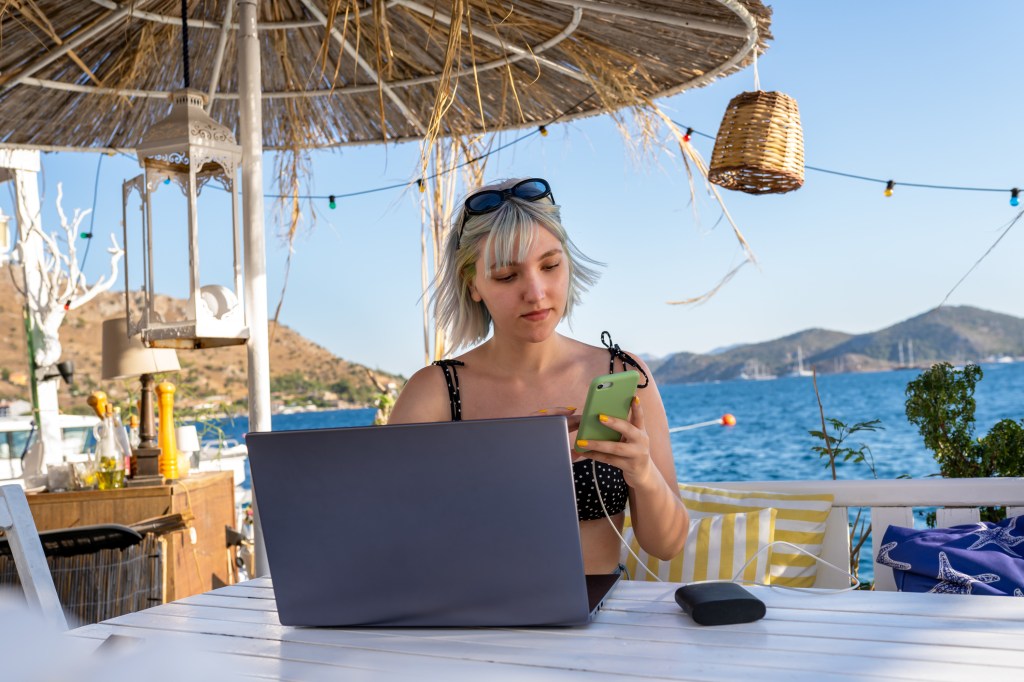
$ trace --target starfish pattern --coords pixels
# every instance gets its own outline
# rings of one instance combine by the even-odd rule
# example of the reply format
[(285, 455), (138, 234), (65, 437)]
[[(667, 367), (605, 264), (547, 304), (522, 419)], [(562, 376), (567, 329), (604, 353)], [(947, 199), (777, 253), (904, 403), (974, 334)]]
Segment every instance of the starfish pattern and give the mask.
[(1024, 542), (1024, 536), (1015, 536), (1010, 533), (1014, 530), (1018, 518), (1013, 516), (1006, 527), (982, 528), (971, 533), (979, 536), (979, 539), (966, 549), (971, 550), (979, 549), (989, 544), (994, 544), (1009, 554), (1020, 556), (1012, 548)]
[(897, 546), (897, 542), (890, 542), (881, 546), (878, 551), (877, 562), (883, 565), (899, 570), (909, 570), (912, 568), (911, 564), (895, 560), (889, 556), (889, 552)]
[(937, 577), (940, 581), (928, 592), (946, 594), (971, 594), (973, 582), (991, 583), (999, 581), (1001, 576), (989, 573), (985, 573), (974, 576), (969, 575), (953, 569), (946, 553), (939, 551), (939, 573)]

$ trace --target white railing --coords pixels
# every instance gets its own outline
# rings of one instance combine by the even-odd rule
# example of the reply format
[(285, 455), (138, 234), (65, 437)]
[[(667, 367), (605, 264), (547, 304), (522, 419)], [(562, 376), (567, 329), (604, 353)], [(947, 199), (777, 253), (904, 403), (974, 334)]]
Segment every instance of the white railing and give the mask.
[[(937, 527), (943, 527), (979, 521), (979, 506), (1006, 506), (1009, 516), (1024, 515), (1024, 478), (991, 478), (947, 479), (933, 478), (928, 479), (864, 480), (708, 482), (700, 485), (735, 490), (772, 491), (794, 493), (830, 493), (834, 495), (834, 505), (828, 520), (822, 552), (822, 558), (839, 567), (849, 566), (851, 551), (849, 536), (848, 508), (869, 508), (871, 516), (871, 557), (877, 557), (878, 547), (889, 525), (912, 527), (914, 508), (937, 507)], [(896, 590), (891, 568), (874, 562), (875, 590)], [(834, 588), (847, 586), (846, 578), (831, 570), (818, 570), (815, 587)]]

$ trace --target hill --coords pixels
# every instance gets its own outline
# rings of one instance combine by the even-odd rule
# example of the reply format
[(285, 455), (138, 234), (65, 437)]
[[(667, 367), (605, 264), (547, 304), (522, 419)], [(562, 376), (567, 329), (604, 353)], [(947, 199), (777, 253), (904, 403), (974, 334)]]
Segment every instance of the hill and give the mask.
[[(312, 404), (323, 407), (362, 406), (370, 404), (378, 392), (367, 368), (340, 358), (286, 326), (280, 325), (271, 330), (270, 363), (273, 402), (279, 407), (286, 404)], [(101, 389), (120, 402), (138, 391), (138, 380), (102, 381), (101, 376), (102, 320), (124, 315), (123, 292), (106, 292), (81, 308), (68, 313), (60, 332), (64, 359), (75, 363), (75, 382), (69, 387), (61, 381), (60, 406), (65, 412), (84, 412), (88, 409), (84, 399), (92, 390)], [(198, 351), (178, 351), (181, 372), (167, 374), (166, 378), (177, 386), (176, 407), (225, 409), (237, 412), (245, 411), (247, 402), (247, 362), (245, 345)], [(0, 271), (0, 399), (30, 400), (26, 379), (28, 363), (22, 312), (23, 298), (14, 284), (17, 277), (7, 265)], [(159, 311), (183, 310), (184, 301), (159, 295), (156, 306)], [(405, 380), (400, 376), (373, 369), (372, 375), (383, 385), (393, 381), (400, 386)]]
[(1024, 356), (1024, 319), (967, 306), (938, 308), (878, 331), (856, 335), (820, 329), (805, 330), (776, 340), (733, 347), (712, 354), (676, 353), (661, 359), (652, 366), (658, 383), (683, 383), (787, 375), (798, 368), (798, 353), (802, 353), (804, 369), (815, 367), (819, 373), (855, 371), (877, 371), (909, 366), (929, 366), (935, 362), (946, 361), (957, 364), (1002, 356)]

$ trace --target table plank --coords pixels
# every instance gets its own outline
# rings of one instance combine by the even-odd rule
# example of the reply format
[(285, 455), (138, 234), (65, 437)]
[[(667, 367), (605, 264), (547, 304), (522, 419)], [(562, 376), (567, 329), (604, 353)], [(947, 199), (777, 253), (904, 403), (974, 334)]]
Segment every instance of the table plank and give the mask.
[[(1024, 622), (1024, 608), (1012, 597), (981, 595), (959, 595), (892, 592), (878, 592), (862, 590), (834, 593), (827, 590), (773, 588), (753, 586), (746, 588), (765, 603), (768, 608), (810, 609), (815, 610), (877, 612), (882, 601), (886, 612), (913, 615), (942, 615), (948, 617)], [(682, 584), (639, 581), (624, 581), (611, 592), (612, 598), (645, 602), (674, 602), (674, 592)]]
[[(188, 634), (176, 634), (175, 639), (227, 658), (233, 666), (236, 661), (248, 662), (243, 671), (247, 675), (312, 682), (335, 682), (339, 679), (360, 679), (360, 673), (372, 673), (371, 679), (392, 679), (406, 681), (410, 679), (433, 679), (478, 681), (482, 679), (514, 682), (532, 674), (544, 679), (561, 680), (596, 680), (603, 682), (618, 680), (643, 680), (660, 679), (644, 675), (608, 675), (579, 670), (567, 670), (518, 665), (506, 666), (476, 661), (458, 661), (457, 667), (444, 658), (378, 651), (354, 647), (344, 648), (292, 641), (268, 642), (232, 636), (208, 635), (190, 639)], [(168, 636), (167, 630), (98, 624), (74, 631), (74, 635), (101, 641), (111, 634), (135, 636)]]
[[(446, 658), (458, 663), (464, 660), (493, 662), (510, 665), (551, 667), (626, 675), (642, 669), (647, 674), (683, 680), (707, 664), (740, 676), (738, 668), (746, 668), (746, 675), (754, 674), (754, 669), (807, 672), (822, 675), (839, 671), (849, 671), (878, 678), (959, 681), (979, 669), (976, 663), (928, 661), (926, 656), (897, 660), (866, 656), (860, 647), (850, 647), (845, 651), (802, 651), (799, 656), (773, 646), (774, 637), (766, 632), (763, 622), (745, 625), (762, 638), (764, 646), (754, 652), (744, 651), (745, 660), (728, 660), (737, 649), (717, 643), (720, 628), (696, 630), (702, 635), (699, 642), (687, 637), (674, 642), (628, 637), (629, 627), (511, 630), (499, 629), (412, 629), (400, 630), (291, 628), (273, 624), (209, 620), (155, 613), (156, 609), (120, 617), (108, 622), (117, 625), (265, 640), (264, 647), (285, 641), (346, 648), (371, 648), (381, 652)], [(1012, 668), (986, 665), (987, 679), (1015, 679), (1024, 669), (1024, 664)], [(561, 647), (552, 646), (552, 634), (572, 633), (572, 640)]]
[(898, 679), (905, 680), (958, 680), (982, 677), (987, 682), (1024, 679), (1024, 653), (1018, 645), (1024, 635), (1024, 612), (1018, 599), (989, 597), (859, 592), (828, 594), (761, 588), (751, 590), (769, 606), (766, 618), (755, 623), (709, 628), (696, 625), (674, 602), (675, 584), (625, 582), (619, 585), (591, 625), (571, 628), (417, 628), (400, 629), (284, 627), (278, 623), (271, 579), (261, 578), (73, 631), (72, 636), (94, 639), (114, 632), (146, 637), (181, 636), (237, 666), (246, 675), (257, 679), (295, 680), (419, 678), (452, 680), (573, 679), (626, 679), (749, 680), (755, 678), (798, 680)]
[[(953, 629), (962, 628), (977, 632), (1024, 633), (1024, 623), (1014, 620), (1009, 621), (996, 618), (983, 619), (950, 617), (935, 613), (931, 615), (921, 614), (886, 613), (877, 610), (822, 610), (802, 608), (787, 608), (783, 606), (771, 606), (767, 612), (766, 619), (814, 622), (840, 622), (851, 625), (868, 625), (882, 623), (895, 626), (920, 627), (926, 623), (936, 627)], [(645, 602), (633, 600), (608, 599), (603, 610), (669, 615), (677, 617), (683, 614), (675, 602)]]

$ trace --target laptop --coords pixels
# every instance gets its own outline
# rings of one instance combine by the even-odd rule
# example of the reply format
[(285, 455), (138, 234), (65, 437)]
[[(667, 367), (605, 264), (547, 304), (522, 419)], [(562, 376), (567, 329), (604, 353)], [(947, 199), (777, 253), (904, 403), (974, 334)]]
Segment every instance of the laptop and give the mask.
[(300, 626), (542, 626), (583, 624), (598, 609), (619, 576), (584, 576), (566, 419), (551, 416), (453, 422), (250, 433), (246, 435), (253, 483), (281, 624)]

